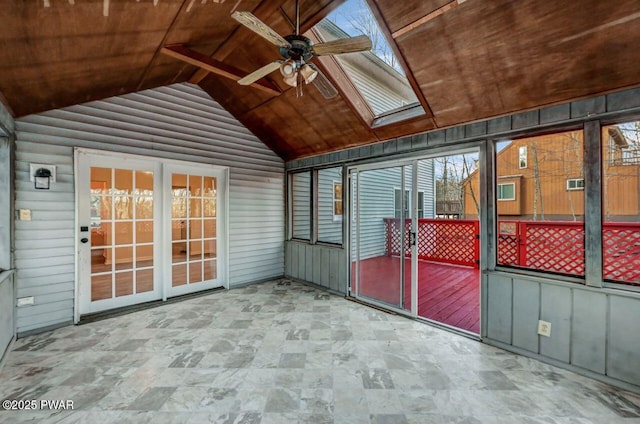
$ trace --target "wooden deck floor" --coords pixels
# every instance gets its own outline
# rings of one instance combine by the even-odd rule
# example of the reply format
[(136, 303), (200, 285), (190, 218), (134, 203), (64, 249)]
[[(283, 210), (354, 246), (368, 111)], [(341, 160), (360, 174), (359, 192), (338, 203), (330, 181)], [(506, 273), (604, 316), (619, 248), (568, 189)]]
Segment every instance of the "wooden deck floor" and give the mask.
[[(423, 317), (475, 333), (479, 333), (480, 327), (480, 295), (479, 291), (480, 283), (479, 269), (470, 267), (423, 261), (418, 261), (418, 315)], [(400, 258), (383, 256), (360, 261), (360, 279), (361, 283), (359, 294), (400, 307), (401, 288), (399, 281), (400, 269)], [(409, 310), (411, 303), (411, 293), (410, 276), (407, 272), (405, 276), (404, 308)], [(405, 264), (407, 271), (410, 266), (410, 260), (406, 259)]]

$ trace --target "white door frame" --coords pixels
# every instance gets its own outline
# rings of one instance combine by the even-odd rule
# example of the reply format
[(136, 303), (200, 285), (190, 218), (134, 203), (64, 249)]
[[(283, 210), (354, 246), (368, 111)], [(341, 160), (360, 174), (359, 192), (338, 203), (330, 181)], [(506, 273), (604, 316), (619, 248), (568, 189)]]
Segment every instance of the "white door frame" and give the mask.
[[(81, 313), (87, 314), (81, 302), (86, 303), (87, 299), (82, 298), (81, 279), (88, 276), (85, 270), (90, 270), (90, 249), (90, 244), (79, 242), (84, 237), (90, 238), (90, 232), (81, 232), (81, 226), (90, 226), (90, 220), (87, 216), (88, 202), (83, 203), (81, 196), (90, 193), (90, 166), (99, 167), (105, 163), (114, 163), (113, 168), (126, 168), (126, 166), (146, 166), (154, 169), (154, 204), (159, 206), (154, 207), (154, 288), (149, 300), (162, 299), (179, 294), (168, 291), (171, 282), (167, 280), (167, 265), (171, 263), (165, 259), (171, 242), (170, 232), (166, 233), (167, 229), (164, 221), (170, 222), (170, 211), (168, 216), (167, 211), (166, 188), (171, 186), (170, 174), (167, 170), (187, 167), (191, 172), (204, 174), (213, 171), (219, 174), (218, 187), (218, 196), (217, 223), (218, 255), (217, 262), (217, 275), (222, 287), (229, 289), (229, 194), (229, 168), (215, 165), (108, 151), (75, 147), (74, 152), (75, 206), (75, 282), (74, 305), (74, 322), (79, 323)], [(133, 304), (141, 303), (148, 300), (136, 300)], [(85, 248), (84, 255), (79, 254)], [(113, 307), (125, 306), (121, 304)]]

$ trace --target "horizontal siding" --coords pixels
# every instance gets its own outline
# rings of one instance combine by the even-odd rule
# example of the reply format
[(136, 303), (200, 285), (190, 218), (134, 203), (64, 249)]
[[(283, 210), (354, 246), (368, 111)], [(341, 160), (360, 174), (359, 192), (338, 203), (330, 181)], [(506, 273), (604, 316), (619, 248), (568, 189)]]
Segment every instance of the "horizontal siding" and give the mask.
[[(284, 275), (284, 163), (247, 129), (198, 87), (188, 84), (178, 84), (28, 116), (17, 120), (16, 181), (16, 208), (32, 209), (32, 222), (16, 222), (16, 260), (18, 267), (16, 278), (18, 296), (36, 296), (36, 305), (18, 309), (18, 333), (72, 321), (74, 293), (75, 197), (73, 159), (73, 147), (80, 147), (209, 164), (230, 167), (229, 218), (229, 268), (231, 286)], [(57, 181), (49, 192), (35, 191), (29, 179), (29, 166), (31, 162), (56, 164)]]

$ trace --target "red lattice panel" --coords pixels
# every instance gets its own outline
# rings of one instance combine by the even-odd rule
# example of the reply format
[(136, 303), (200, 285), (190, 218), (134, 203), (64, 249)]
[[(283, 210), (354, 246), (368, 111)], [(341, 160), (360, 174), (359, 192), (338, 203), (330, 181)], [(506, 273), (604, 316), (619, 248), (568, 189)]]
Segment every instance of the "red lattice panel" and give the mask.
[(498, 238), (498, 259), (497, 263), (501, 265), (519, 265), (519, 247), (518, 236), (514, 235), (504, 235), (500, 234)]
[(476, 266), (476, 247), (478, 231), (478, 221), (446, 220), (437, 220), (419, 219), (418, 222), (418, 253), (419, 259), (458, 264)]
[(525, 237), (526, 241), (526, 260), (525, 267), (543, 271), (548, 271), (574, 275), (584, 275), (584, 227), (582, 223), (564, 223), (560, 225), (549, 223), (530, 223), (526, 225)]
[(640, 224), (631, 224), (621, 223), (619, 224), (605, 224), (603, 231), (603, 274), (605, 279), (617, 282), (640, 285)]
[[(478, 237), (479, 221), (453, 220), (418, 219), (418, 255), (419, 259), (458, 264), (476, 266), (479, 255), (479, 242)], [(387, 256), (400, 256), (400, 219), (387, 218), (385, 222), (387, 250)], [(411, 220), (407, 219), (404, 225), (405, 246), (408, 248), (410, 242)], [(407, 248), (405, 257), (410, 257), (411, 253)]]

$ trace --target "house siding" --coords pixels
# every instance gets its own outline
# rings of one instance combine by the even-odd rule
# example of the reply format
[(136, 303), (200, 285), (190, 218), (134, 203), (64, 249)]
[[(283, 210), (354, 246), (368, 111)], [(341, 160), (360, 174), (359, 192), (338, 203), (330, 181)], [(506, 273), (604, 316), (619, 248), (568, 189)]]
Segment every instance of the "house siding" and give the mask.
[[(16, 165), (16, 208), (32, 210), (32, 221), (16, 221), (15, 245), (17, 297), (35, 296), (35, 305), (17, 308), (17, 330), (21, 333), (73, 321), (75, 277), (75, 182), (73, 158), (74, 147), (78, 147), (172, 159), (229, 167), (229, 285), (232, 286), (284, 275), (284, 162), (197, 86), (183, 83), (28, 116), (17, 120)], [(33, 162), (57, 165), (57, 180), (49, 191), (35, 191), (29, 179), (29, 165)]]

